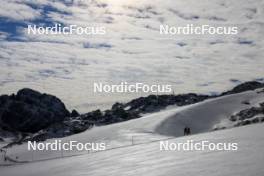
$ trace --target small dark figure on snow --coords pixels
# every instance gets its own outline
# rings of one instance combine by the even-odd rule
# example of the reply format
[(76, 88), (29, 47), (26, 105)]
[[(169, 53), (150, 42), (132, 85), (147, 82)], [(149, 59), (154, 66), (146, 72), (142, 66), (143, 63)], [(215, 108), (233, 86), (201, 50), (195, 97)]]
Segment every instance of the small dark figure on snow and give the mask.
[(190, 135), (191, 133), (191, 131), (189, 127), (185, 127), (184, 130), (184, 135)]

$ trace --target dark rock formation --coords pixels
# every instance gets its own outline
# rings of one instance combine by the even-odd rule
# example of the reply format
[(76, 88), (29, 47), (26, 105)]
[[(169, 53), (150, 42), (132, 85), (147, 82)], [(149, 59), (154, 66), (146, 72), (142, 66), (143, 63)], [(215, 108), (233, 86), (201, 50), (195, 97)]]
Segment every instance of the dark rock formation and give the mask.
[(71, 115), (69, 116), (73, 117), (77, 117), (80, 116), (80, 115), (77, 110), (72, 110)]
[(251, 82), (246, 82), (239, 85), (235, 87), (231, 90), (223, 93), (220, 95), (224, 96), (222, 95), (227, 95), (232, 94), (239, 93), (251, 90), (253, 90), (264, 87), (264, 84), (256, 81), (249, 81)]
[(210, 96), (206, 95), (199, 95), (191, 93), (190, 94), (172, 95), (150, 95), (147, 97), (141, 97), (133, 100), (123, 105), (123, 107), (129, 110), (130, 111), (136, 111), (141, 113), (145, 113), (158, 111), (170, 105), (175, 105), (182, 106), (192, 104), (203, 101), (204, 100), (210, 98)]
[(251, 107), (253, 108), (243, 110), (238, 113), (235, 115), (231, 116), (230, 120), (233, 121), (242, 120), (249, 119), (257, 115), (258, 113), (259, 115), (262, 111), (261, 108), (257, 107)]
[(245, 109), (241, 111), (236, 114), (231, 116), (230, 119), (232, 121), (236, 121), (240, 120), (241, 122), (241, 120), (250, 119), (257, 115), (262, 114), (264, 114), (264, 105), (262, 102), (259, 107), (252, 107), (248, 109)]
[(264, 103), (260, 103), (259, 106), (260, 107), (253, 107), (246, 109), (243, 110), (239, 112), (234, 115), (233, 114), (230, 118), (231, 121), (236, 122), (235, 125), (236, 126), (240, 126), (252, 124), (257, 123), (263, 122), (264, 121), (264, 117), (261, 115), (264, 115)]
[(85, 121), (89, 122), (93, 124), (97, 124), (96, 123), (101, 121), (103, 118), (103, 112), (102, 114), (101, 110), (94, 110), (96, 111), (89, 112), (80, 116), (81, 119)]
[(36, 91), (29, 89), (23, 89), (18, 91), (17, 95), (13, 95), (9, 96), (6, 95), (0, 96), (0, 124), (2, 128), (11, 131), (31, 132), (32, 133), (39, 131), (41, 129), (45, 128), (54, 123), (63, 121), (65, 117), (70, 115), (64, 104), (56, 97), (51, 95), (46, 94), (42, 94)]
[(113, 105), (111, 110), (106, 110), (104, 113), (99, 110), (94, 111), (81, 115), (80, 117), (82, 120), (83, 121), (89, 124), (97, 125), (98, 126), (102, 125), (106, 125), (119, 122), (125, 121), (133, 119), (138, 118), (140, 117), (138, 113), (133, 111), (127, 111), (123, 109), (123, 104), (117, 103), (114, 105)]

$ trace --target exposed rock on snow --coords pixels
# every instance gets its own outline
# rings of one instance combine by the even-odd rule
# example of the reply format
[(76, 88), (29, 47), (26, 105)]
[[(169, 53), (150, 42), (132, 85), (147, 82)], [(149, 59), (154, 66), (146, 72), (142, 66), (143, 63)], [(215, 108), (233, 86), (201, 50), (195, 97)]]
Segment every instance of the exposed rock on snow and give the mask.
[(259, 123), (264, 121), (264, 103), (260, 103), (258, 107), (253, 107), (246, 109), (243, 110), (230, 117), (230, 120), (236, 122), (235, 126), (239, 126), (246, 125), (254, 123)]
[(264, 87), (264, 84), (256, 81), (249, 81), (251, 82), (246, 82), (239, 85), (235, 87), (231, 90), (223, 93), (222, 95), (226, 95), (231, 94), (240, 93), (246, 91), (253, 90)]
[(203, 101), (204, 100), (210, 98), (210, 96), (206, 95), (199, 95), (192, 93), (188, 94), (174, 95), (151, 95), (147, 97), (141, 97), (133, 100), (125, 104), (124, 103), (124, 107), (130, 107), (130, 111), (132, 110), (137, 111), (142, 113), (153, 112), (157, 111), (166, 107), (170, 105), (175, 105), (182, 106), (192, 104)]

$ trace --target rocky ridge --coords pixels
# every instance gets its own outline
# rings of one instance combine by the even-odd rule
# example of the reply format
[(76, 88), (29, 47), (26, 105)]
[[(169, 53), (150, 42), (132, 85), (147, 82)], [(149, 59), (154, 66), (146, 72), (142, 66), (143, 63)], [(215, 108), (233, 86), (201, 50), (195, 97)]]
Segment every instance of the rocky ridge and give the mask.
[[(62, 137), (82, 132), (95, 126), (106, 125), (125, 121), (141, 117), (145, 113), (149, 113), (159, 111), (170, 105), (182, 106), (192, 104), (203, 101), (207, 99), (226, 95), (233, 94), (264, 87), (264, 83), (253, 81), (241, 84), (232, 89), (217, 96), (215, 95), (200, 95), (192, 93), (176, 95), (150, 95), (146, 97), (141, 97), (133, 100), (127, 103), (115, 103), (111, 109), (105, 111), (97, 110), (83, 114), (79, 114), (75, 109), (70, 113), (62, 102), (55, 96), (40, 93), (30, 89), (23, 89), (18, 91), (17, 95), (4, 95), (0, 96), (0, 132), (6, 131), (7, 133), (20, 134), (16, 141), (17, 142), (28, 140), (34, 140), (38, 141), (50, 138)], [(261, 104), (262, 109), (256, 108), (252, 108), (236, 114), (229, 119), (232, 121), (237, 121), (237, 126), (243, 125), (245, 120), (251, 118), (251, 113), (255, 115), (256, 113), (263, 112), (263, 108)]]

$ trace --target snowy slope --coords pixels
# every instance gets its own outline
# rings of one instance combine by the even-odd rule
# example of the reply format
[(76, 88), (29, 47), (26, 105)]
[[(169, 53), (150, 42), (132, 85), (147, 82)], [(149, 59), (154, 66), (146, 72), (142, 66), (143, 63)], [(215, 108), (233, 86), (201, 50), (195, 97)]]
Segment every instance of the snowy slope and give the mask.
[[(158, 113), (154, 113), (141, 118), (121, 123), (100, 127), (96, 127), (91, 130), (75, 135), (60, 139), (64, 142), (72, 140), (84, 143), (89, 142), (107, 142), (107, 149), (122, 146), (131, 145), (133, 139), (133, 144), (144, 143), (159, 139), (164, 139), (170, 137), (179, 137), (183, 135), (183, 129), (185, 126), (189, 126), (194, 134), (211, 131), (216, 127), (231, 127), (232, 123), (227, 119), (233, 114), (249, 107), (264, 101), (264, 93), (260, 93), (256, 90), (233, 95), (231, 95), (209, 100), (189, 106), (181, 107), (175, 107)], [(40, 151), (32, 153), (27, 150), (27, 144), (22, 144), (24, 145), (15, 146), (7, 150), (8, 155), (14, 158), (18, 156), (20, 161), (31, 161), (32, 159), (36, 160), (59, 157), (63, 154), (57, 151), (40, 152)], [(64, 152), (63, 155), (66, 156), (81, 153), (76, 151)], [(251, 104), (246, 106), (243, 102), (248, 100)], [(46, 142), (51, 142), (56, 139), (51, 139)]]
[(159, 142), (132, 146), (125, 148), (106, 151), (74, 157), (20, 165), (1, 168), (1, 176), (45, 176), (50, 175), (63, 176), (67, 175), (72, 176), (82, 176), (86, 175), (93, 176), (114, 176), (118, 175), (127, 176), (141, 175), (146, 176), (173, 176), (177, 175), (184, 176), (195, 176), (199, 175), (204, 176), (263, 176), (264, 172), (263, 164), (264, 160), (263, 148), (264, 144), (264, 135), (263, 137), (264, 124), (259, 124), (235, 128), (185, 137), (178, 138), (170, 140), (170, 142), (183, 142), (189, 139), (196, 141), (207, 140), (214, 143), (221, 142), (238, 142), (238, 151), (220, 151), (216, 152), (204, 151), (159, 151)]

